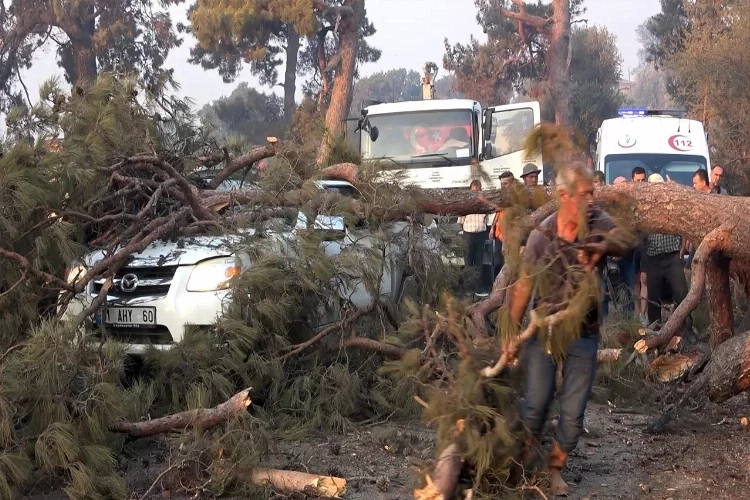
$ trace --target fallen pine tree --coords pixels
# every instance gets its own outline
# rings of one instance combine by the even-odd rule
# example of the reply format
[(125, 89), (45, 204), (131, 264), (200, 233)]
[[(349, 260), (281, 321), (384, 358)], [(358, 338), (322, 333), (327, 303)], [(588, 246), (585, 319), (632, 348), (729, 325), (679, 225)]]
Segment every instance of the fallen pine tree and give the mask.
[[(377, 178), (377, 166), (342, 163), (317, 172), (313, 158), (275, 141), (242, 155), (215, 147), (196, 136), (181, 142), (165, 133), (153, 134), (153, 115), (135, 99), (118, 97), (131, 91), (117, 82), (104, 82), (83, 96), (71, 97), (61, 109), (75, 128), (65, 130), (63, 150), (53, 154), (22, 144), (0, 160), (16, 184), (5, 194), (32, 193), (25, 205), (10, 206), (3, 216), (19, 228), (12, 239), (1, 241), (0, 256), (4, 272), (1, 298), (20, 304), (40, 293), (61, 293), (60, 307), (80, 293), (93, 278), (105, 283), (94, 303), (75, 320), (80, 325), (103, 304), (116, 273), (134, 255), (158, 241), (207, 234), (225, 236), (292, 212), (334, 213), (365, 220), (377, 232), (389, 221), (408, 221), (413, 235), (424, 230), (417, 222), (421, 214), (454, 215), (513, 210), (518, 239), (555, 209), (554, 192), (537, 187), (477, 193), (409, 188)], [(291, 331), (310, 318), (304, 315), (332, 297), (331, 281), (341, 274), (303, 241), (308, 266), (277, 256), (258, 260), (251, 275), (237, 281), (254, 303), (238, 301), (231, 316), (216, 329), (233, 349), (228, 355), (205, 342), (193, 353), (164, 354), (156, 370), (179, 369), (155, 386), (163, 415), (167, 389), (174, 387), (170, 409), (183, 408), (187, 395), (215, 379), (226, 385), (269, 387), (263, 397), (277, 396), (280, 406), (294, 409), (289, 418), (304, 419), (306, 410), (283, 398), (305, 394), (304, 407), (322, 408), (317, 413), (353, 415), (357, 405), (306, 389), (317, 376), (321, 387), (351, 388), (345, 374), (334, 372), (346, 382), (338, 386), (330, 371), (313, 364), (316, 358), (342, 349), (376, 351), (393, 360), (382, 371), (404, 381), (418, 380), (418, 389), (428, 394), (428, 416), (437, 424), (442, 449), (457, 444), (475, 479), (491, 490), (493, 481), (519, 482), (521, 472), (513, 463), (521, 458), (522, 426), (517, 414), (507, 410), (516, 402), (514, 372), (500, 369), (494, 378), (482, 374), (502, 357), (490, 318), (501, 309), (514, 273), (512, 262), (500, 274), (488, 299), (472, 305), (444, 296), (443, 303), (421, 297), (410, 320), (395, 324), (402, 341), (372, 325), (389, 315), (382, 303), (358, 310), (345, 302), (344, 313), (331, 327), (314, 333)], [(660, 332), (649, 332), (646, 347), (653, 350), (667, 345), (702, 294), (700, 283), (721, 284), (728, 272), (727, 259), (741, 265), (750, 255), (743, 231), (748, 205), (747, 200), (705, 195), (673, 184), (609, 186), (595, 191), (595, 200), (639, 230), (678, 233), (700, 243), (690, 295)], [(98, 249), (106, 256), (72, 283), (65, 280), (63, 259)], [(86, 383), (73, 394), (62, 395), (64, 386), (48, 390), (52, 403), (77, 416), (87, 406)], [(310, 188), (316, 179), (348, 179), (363, 195), (356, 200)], [(712, 332), (725, 332), (727, 296), (719, 285), (707, 287), (716, 311)], [(128, 126), (105, 123), (114, 129), (89, 130), (97, 113), (117, 105), (128, 119)], [(256, 176), (252, 188), (216, 189), (245, 171)], [(280, 157), (261, 173), (253, 167), (259, 158)], [(727, 366), (741, 366), (741, 349), (728, 352)], [(419, 276), (428, 291), (441, 291), (442, 283)], [(413, 271), (425, 257), (414, 251), (406, 258)], [(134, 435), (147, 433), (148, 421), (132, 422)], [(15, 362), (30, 352), (20, 347), (7, 355)], [(623, 352), (602, 351), (601, 356), (615, 362)], [(168, 430), (170, 418), (150, 421)], [(184, 428), (188, 415), (181, 415), (174, 428)], [(367, 280), (376, 281), (380, 275), (368, 269)], [(434, 483), (445, 489), (439, 474), (433, 474)], [(299, 377), (297, 385), (279, 374)], [(192, 148), (177, 150), (174, 144), (191, 144)], [(712, 212), (727, 214), (720, 219), (706, 216)], [(207, 181), (201, 176), (208, 168), (213, 170)], [(322, 299), (313, 304), (304, 301), (310, 296)], [(24, 432), (17, 442), (27, 444)], [(318, 415), (311, 425), (325, 421)], [(39, 175), (27, 180), (28, 171)]]

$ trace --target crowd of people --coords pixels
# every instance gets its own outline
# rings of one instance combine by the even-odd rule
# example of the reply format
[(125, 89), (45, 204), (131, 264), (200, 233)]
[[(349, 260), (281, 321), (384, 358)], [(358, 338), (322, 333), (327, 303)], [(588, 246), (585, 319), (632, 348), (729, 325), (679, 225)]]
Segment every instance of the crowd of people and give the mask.
[[(602, 310), (604, 318), (608, 315), (614, 290), (611, 286), (610, 273), (615, 270), (620, 281), (628, 291), (626, 300), (620, 306), (626, 312), (633, 312), (645, 326), (662, 321), (662, 305), (672, 303), (676, 307), (686, 296), (688, 290), (686, 272), (690, 269), (696, 246), (676, 235), (639, 233), (637, 246), (622, 256), (610, 258), (609, 265), (603, 267), (603, 297)], [(492, 214), (474, 214), (459, 218), (466, 239), (465, 266), (476, 271), (479, 281), (476, 295), (481, 296), (487, 295), (497, 274), (503, 266), (504, 260), (502, 249), (503, 237), (502, 223), (503, 211)], [(698, 169), (693, 176), (693, 187), (698, 191), (715, 194), (727, 194), (722, 185), (725, 170), (719, 165), (714, 165), (710, 174), (704, 169)], [(637, 166), (632, 169), (630, 181), (621, 176), (612, 180), (615, 185), (627, 182), (640, 183), (660, 183), (666, 180), (658, 173), (648, 174), (643, 167)], [(533, 164), (526, 164), (523, 169), (520, 182), (527, 186), (537, 186), (541, 170)], [(517, 180), (510, 171), (500, 174), (501, 189), (506, 189)], [(492, 246), (492, 272), (482, 267), (487, 242)], [(592, 182), (595, 187), (606, 185), (604, 172), (597, 171), (592, 173)], [(693, 340), (692, 324), (689, 319), (686, 325), (686, 340)], [(482, 190), (481, 182), (477, 180), (471, 184), (472, 191)]]

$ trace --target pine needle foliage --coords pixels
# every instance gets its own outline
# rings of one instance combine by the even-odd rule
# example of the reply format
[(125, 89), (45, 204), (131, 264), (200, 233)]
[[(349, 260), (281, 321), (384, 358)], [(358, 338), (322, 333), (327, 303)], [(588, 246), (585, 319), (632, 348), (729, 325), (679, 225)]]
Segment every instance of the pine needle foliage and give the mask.
[(116, 442), (107, 431), (108, 424), (123, 415), (125, 402), (129, 400), (120, 382), (123, 371), (124, 354), (121, 348), (108, 343), (98, 350), (88, 349), (75, 331), (60, 323), (44, 322), (33, 330), (22, 346), (8, 355), (0, 366), (0, 392), (2, 400), (2, 459), (0, 463), (0, 484), (6, 492), (13, 488), (17, 494), (28, 477), (32, 466), (50, 476), (63, 478), (67, 484), (64, 492), (73, 499), (123, 498), (127, 496), (122, 479), (116, 474), (112, 448)]

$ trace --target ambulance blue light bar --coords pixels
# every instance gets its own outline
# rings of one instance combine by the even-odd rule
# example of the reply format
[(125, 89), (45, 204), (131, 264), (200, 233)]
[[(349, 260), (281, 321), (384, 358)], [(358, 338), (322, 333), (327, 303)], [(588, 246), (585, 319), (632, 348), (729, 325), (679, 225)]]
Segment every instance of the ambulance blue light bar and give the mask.
[(618, 116), (622, 117), (623, 116), (646, 116), (649, 110), (645, 108), (624, 108), (618, 110)]
[(618, 116), (622, 117), (629, 116), (656, 116), (679, 117), (687, 117), (687, 110), (652, 110), (645, 108), (624, 108), (618, 110)]

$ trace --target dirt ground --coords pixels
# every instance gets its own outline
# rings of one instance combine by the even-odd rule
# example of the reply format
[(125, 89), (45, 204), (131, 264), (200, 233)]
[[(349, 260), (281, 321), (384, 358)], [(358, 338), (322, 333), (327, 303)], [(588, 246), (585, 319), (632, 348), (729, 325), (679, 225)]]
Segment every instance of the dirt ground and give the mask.
[[(663, 434), (651, 435), (643, 433), (649, 415), (631, 409), (591, 403), (586, 416), (585, 433), (577, 449), (572, 454), (563, 475), (571, 485), (571, 499), (669, 499), (678, 500), (717, 499), (748, 499), (750, 495), (750, 434), (740, 425), (740, 418), (750, 414), (750, 399), (742, 395), (722, 405), (710, 405), (697, 413), (685, 412)], [(348, 480), (346, 498), (352, 500), (393, 500), (410, 498), (419, 478), (418, 469), (434, 456), (434, 435), (419, 422), (409, 424), (384, 422), (360, 427), (346, 434), (315, 435), (299, 442), (278, 442), (268, 464), (272, 467), (341, 476)], [(132, 499), (139, 499), (167, 465), (165, 452), (147, 442), (130, 448), (130, 456), (120, 458), (119, 467), (126, 480)], [(23, 497), (31, 500), (64, 499), (56, 485), (37, 485), (33, 494)], [(517, 498), (542, 498), (535, 492), (527, 492)], [(150, 498), (162, 498), (158, 486)], [(550, 432), (542, 443), (549, 447)]]
[[(649, 415), (630, 409), (590, 403), (585, 424), (587, 432), (572, 455), (563, 477), (571, 484), (571, 499), (671, 499), (675, 500), (712, 499), (748, 499), (750, 494), (750, 434), (739, 423), (741, 417), (750, 414), (749, 398), (740, 396), (722, 405), (711, 405), (696, 413), (684, 412), (679, 420), (672, 422), (665, 433), (653, 436), (643, 433)], [(423, 425), (384, 422), (359, 428), (343, 435), (317, 435), (300, 442), (281, 442), (276, 444), (269, 466), (310, 472), (340, 475), (348, 480), (348, 490), (344, 497), (353, 500), (385, 500), (410, 499), (418, 478), (419, 467), (434, 456), (434, 435)], [(166, 467), (164, 452), (145, 446), (129, 457), (121, 459), (120, 466), (134, 499), (139, 499), (153, 481)], [(33, 495), (23, 497), (32, 500), (63, 498), (58, 491), (46, 493), (40, 486)], [(534, 492), (527, 492), (523, 498), (541, 498)], [(152, 498), (162, 498), (157, 488)], [(549, 435), (543, 443), (549, 445)]]

